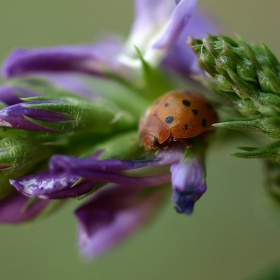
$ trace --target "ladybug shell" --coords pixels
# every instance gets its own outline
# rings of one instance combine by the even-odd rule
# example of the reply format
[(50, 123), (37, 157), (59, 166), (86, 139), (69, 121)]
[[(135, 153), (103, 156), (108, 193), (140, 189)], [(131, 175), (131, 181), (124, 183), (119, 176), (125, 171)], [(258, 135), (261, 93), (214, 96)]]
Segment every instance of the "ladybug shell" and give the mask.
[(150, 106), (141, 119), (139, 128), (140, 140), (142, 145), (148, 150), (153, 150), (159, 147), (166, 147), (170, 141), (194, 137), (200, 134), (210, 127), (213, 123), (217, 122), (217, 114), (209, 102), (201, 95), (194, 91), (187, 91), (180, 90), (167, 93), (157, 100)]

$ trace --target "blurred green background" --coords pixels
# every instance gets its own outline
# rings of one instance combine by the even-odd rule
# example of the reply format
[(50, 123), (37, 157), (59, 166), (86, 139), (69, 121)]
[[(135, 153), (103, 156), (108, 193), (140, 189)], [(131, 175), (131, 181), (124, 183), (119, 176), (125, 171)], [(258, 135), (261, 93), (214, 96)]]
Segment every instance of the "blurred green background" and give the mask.
[[(189, 217), (177, 215), (173, 209), (172, 203), (168, 202), (154, 221), (108, 254), (94, 262), (88, 262), (79, 257), (76, 244), (76, 224), (72, 211), (78, 205), (75, 201), (50, 218), (32, 225), (14, 226), (0, 225), (0, 280), (35, 279), (46, 280), (68, 279), (111, 279), (162, 279), (223, 280), (242, 279), (250, 276), (265, 268), (280, 257), (280, 211), (266, 195), (263, 186), (262, 165), (256, 160), (243, 160), (234, 158), (229, 155), (237, 146), (251, 144), (245, 139), (233, 139), (231, 144), (213, 147), (208, 157), (208, 191), (198, 203), (193, 216)], [(128, 33), (133, 16), (133, 0), (109, 0), (105, 1), (83, 0), (50, 0), (46, 1), (30, 0), (0, 0), (0, 60), (3, 61), (6, 55), (16, 46), (33, 47), (92, 42), (105, 33), (119, 33), (124, 36)], [(250, 42), (264, 41), (280, 58), (279, 23), (278, 11), (280, 2), (272, 0), (237, 0), (233, 1), (215, 0), (199, 0), (200, 6), (208, 10), (223, 23), (229, 35), (236, 33)]]

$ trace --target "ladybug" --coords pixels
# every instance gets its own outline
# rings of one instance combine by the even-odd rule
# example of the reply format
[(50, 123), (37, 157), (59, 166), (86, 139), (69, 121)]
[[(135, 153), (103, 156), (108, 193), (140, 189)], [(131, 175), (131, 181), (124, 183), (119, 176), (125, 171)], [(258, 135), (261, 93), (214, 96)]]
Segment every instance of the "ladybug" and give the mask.
[(160, 147), (166, 148), (171, 141), (180, 141), (187, 144), (185, 139), (199, 135), (209, 128), (212, 124), (218, 121), (217, 115), (214, 109), (206, 99), (198, 93), (192, 90), (176, 90), (167, 93), (154, 102), (146, 111), (140, 120), (139, 131), (141, 145), (145, 147), (148, 150), (154, 150)]

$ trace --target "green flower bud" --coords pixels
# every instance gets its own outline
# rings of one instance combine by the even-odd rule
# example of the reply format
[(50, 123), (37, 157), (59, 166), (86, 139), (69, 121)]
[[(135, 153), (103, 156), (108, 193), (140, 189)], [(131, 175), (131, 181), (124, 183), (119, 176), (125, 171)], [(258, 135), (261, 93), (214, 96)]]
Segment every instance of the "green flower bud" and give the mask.
[[(277, 59), (265, 44), (251, 46), (240, 38), (236, 42), (227, 36), (210, 36), (206, 39), (200, 40), (193, 39), (189, 41), (191, 46), (195, 51), (200, 62), (201, 58), (201, 52), (205, 56), (213, 57), (210, 64), (205, 61), (204, 69), (213, 77), (218, 87), (213, 87), (210, 81), (210, 87), (216, 93), (232, 103), (239, 112), (243, 115), (251, 117), (268, 116), (277, 116), (279, 112), (280, 79), (280, 65)], [(213, 76), (213, 71), (219, 72)], [(250, 128), (254, 130), (257, 128)]]
[[(222, 91), (229, 92), (234, 92), (231, 82), (225, 77), (229, 77), (224, 75), (218, 74), (216, 76), (215, 74), (215, 78), (214, 76), (216, 82), (218, 86)], [(215, 68), (220, 70), (218, 71), (222, 71), (222, 69), (218, 68)]]
[(32, 169), (33, 167), (44, 159), (50, 156), (52, 151), (50, 146), (46, 145), (38, 140), (29, 138), (5, 138), (0, 141), (0, 175), (8, 175), (11, 177), (18, 177), (24, 174)]
[(256, 108), (252, 100), (246, 99), (238, 99), (235, 103), (234, 101), (235, 106), (242, 115), (245, 116), (252, 118), (260, 117), (261, 115), (260, 113)]
[(272, 70), (266, 67), (267, 68), (263, 68), (263, 70), (258, 72), (259, 83), (261, 88), (263, 92), (271, 92), (275, 93), (279, 95), (280, 94), (279, 87), (279, 80), (275, 73), (271, 71)]
[(279, 96), (276, 95), (271, 93), (255, 92), (256, 93), (252, 94), (251, 99), (254, 103), (254, 105), (257, 110), (264, 115), (271, 116), (275, 116), (279, 115), (280, 109), (280, 100)]
[[(28, 102), (18, 105), (31, 109), (37, 109), (36, 119), (34, 118), (24, 117), (31, 122), (40, 126), (44, 129), (48, 129), (52, 131), (65, 133), (74, 131), (81, 132), (85, 132), (106, 133), (111, 132), (114, 130), (124, 130), (136, 126), (137, 122), (136, 118), (131, 114), (119, 108), (114, 104), (101, 98), (93, 101), (82, 100), (70, 97), (57, 100), (50, 100), (39, 97), (32, 98), (27, 98), (23, 100)], [(44, 118), (46, 114), (45, 112), (49, 112), (48, 115)], [(54, 118), (57, 121), (53, 121)]]
[(197, 56), (197, 60), (201, 68), (208, 72), (211, 76), (214, 76), (219, 73), (215, 70), (215, 66), (216, 64), (215, 59), (212, 54), (207, 51), (203, 46), (203, 41), (199, 39), (197, 39), (189, 38), (188, 43), (193, 50), (196, 54)]
[(231, 69), (232, 71), (236, 71), (236, 65), (228, 56), (224, 55), (218, 55), (218, 56), (215, 60), (217, 66), (224, 69), (224, 70)]

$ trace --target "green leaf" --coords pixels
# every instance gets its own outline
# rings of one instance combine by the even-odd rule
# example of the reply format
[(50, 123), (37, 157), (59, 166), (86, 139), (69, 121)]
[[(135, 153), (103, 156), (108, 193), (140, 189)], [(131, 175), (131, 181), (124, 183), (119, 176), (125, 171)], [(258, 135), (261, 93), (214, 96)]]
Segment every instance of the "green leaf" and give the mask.
[(141, 89), (143, 97), (151, 101), (153, 101), (165, 93), (169, 91), (173, 90), (173, 86), (170, 82), (169, 80), (159, 67), (153, 67), (149, 64), (145, 60), (137, 46), (135, 46), (135, 47), (137, 54), (142, 66), (143, 82), (142, 88)]
[(231, 129), (248, 131), (260, 134), (267, 136), (271, 138), (280, 138), (280, 129), (279, 131), (280, 123), (280, 117), (266, 117), (268, 118), (254, 119), (232, 120), (230, 121), (219, 123), (213, 125), (214, 127)]
[(276, 142), (271, 143), (262, 147), (236, 147), (239, 149), (245, 152), (237, 152), (231, 154), (234, 156), (244, 158), (260, 158), (267, 159), (278, 162), (280, 163), (280, 141), (276, 141)]

